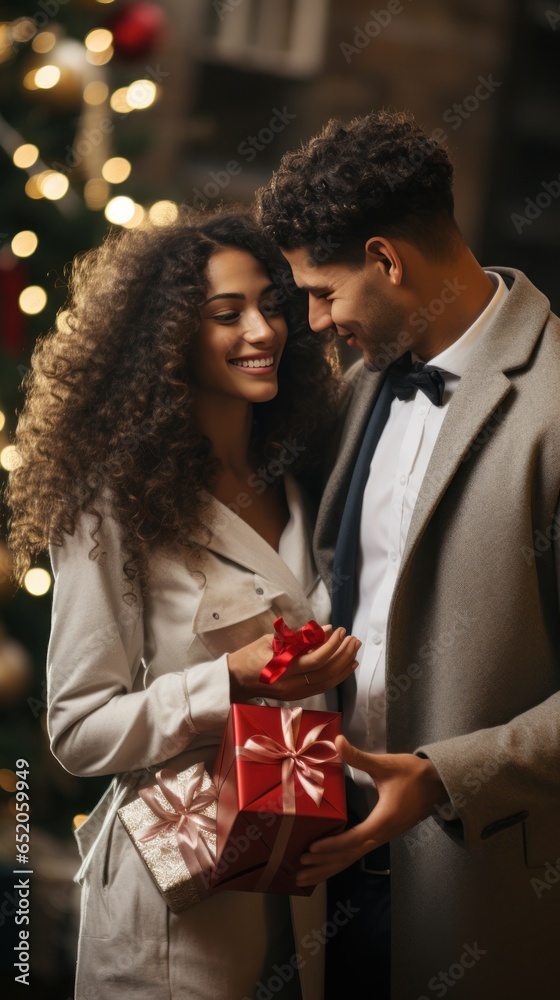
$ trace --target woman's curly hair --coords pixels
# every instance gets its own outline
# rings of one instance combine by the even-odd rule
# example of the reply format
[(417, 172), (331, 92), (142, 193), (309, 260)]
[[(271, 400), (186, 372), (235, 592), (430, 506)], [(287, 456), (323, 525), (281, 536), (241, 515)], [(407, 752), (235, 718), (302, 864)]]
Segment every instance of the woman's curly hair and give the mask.
[(401, 238), (419, 245), (428, 256), (436, 259), (453, 251), (460, 242), (460, 234), (454, 219), (454, 202), (452, 189), (453, 167), (444, 145), (436, 138), (425, 133), (410, 114), (385, 111), (374, 111), (345, 125), (335, 119), (330, 120), (320, 133), (298, 149), (285, 153), (270, 183), (259, 191), (257, 197), (260, 221), (266, 233), (284, 249), (308, 248), (310, 262), (362, 262), (366, 240), (375, 234)]
[(111, 513), (121, 527), (125, 557), (123, 577), (147, 589), (149, 552), (156, 546), (179, 546), (196, 553), (193, 536), (208, 525), (208, 496), (220, 468), (209, 441), (199, 430), (194, 415), (193, 357), (208, 285), (207, 266), (211, 255), (225, 247), (244, 248), (263, 264), (275, 284), (287, 318), (288, 336), (280, 365), (278, 394), (272, 401), (253, 405), (253, 450), (258, 461), (271, 462), (282, 450), (282, 439), (298, 439), (300, 467), (312, 472), (334, 419), (338, 384), (338, 363), (333, 339), (314, 336), (306, 321), (305, 297), (298, 293), (285, 260), (246, 212), (225, 210), (208, 217), (181, 212), (177, 220), (164, 226), (126, 230), (108, 236), (101, 246), (75, 259), (71, 270), (68, 299), (51, 332), (37, 343), (26, 381), (26, 399), (14, 438), (21, 465), (11, 474), (6, 496), (12, 513), (9, 539), (17, 579), (21, 581), (32, 559), (53, 544), (61, 545), (64, 533), (73, 534), (81, 511), (96, 516), (90, 558), (99, 553), (96, 535), (109, 501)]

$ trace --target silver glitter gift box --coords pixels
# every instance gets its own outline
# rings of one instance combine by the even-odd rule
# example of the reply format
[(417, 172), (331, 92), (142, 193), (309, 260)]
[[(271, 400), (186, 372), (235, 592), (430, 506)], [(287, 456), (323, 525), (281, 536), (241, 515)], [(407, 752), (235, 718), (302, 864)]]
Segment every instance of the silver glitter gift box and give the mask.
[(181, 912), (211, 895), (210, 882), (215, 862), (217, 795), (215, 786), (201, 762), (177, 774), (170, 769), (162, 769), (156, 775), (156, 785), (140, 790), (138, 798), (118, 810), (119, 817), (134, 843), (168, 906), (174, 912)]

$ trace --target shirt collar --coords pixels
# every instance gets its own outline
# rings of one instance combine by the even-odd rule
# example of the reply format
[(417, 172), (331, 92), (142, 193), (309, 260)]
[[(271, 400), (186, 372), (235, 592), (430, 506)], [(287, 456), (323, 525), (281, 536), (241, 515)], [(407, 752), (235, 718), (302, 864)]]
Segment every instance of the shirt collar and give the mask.
[(464, 374), (474, 348), (478, 342), (494, 321), (508, 294), (508, 289), (501, 275), (489, 270), (485, 272), (496, 284), (496, 290), (492, 298), (484, 310), (462, 336), (434, 358), (430, 360), (429, 364), (438, 367), (451, 374), (460, 377)]

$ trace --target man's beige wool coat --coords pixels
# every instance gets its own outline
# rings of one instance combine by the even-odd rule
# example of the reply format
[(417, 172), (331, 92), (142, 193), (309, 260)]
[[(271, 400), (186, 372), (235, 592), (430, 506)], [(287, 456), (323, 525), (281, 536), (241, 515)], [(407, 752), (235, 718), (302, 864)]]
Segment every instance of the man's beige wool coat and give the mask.
[[(558, 995), (560, 972), (560, 635), (559, 599), (560, 521), (560, 321), (550, 311), (550, 303), (520, 271), (494, 267), (511, 288), (505, 304), (476, 349), (452, 399), (418, 496), (389, 613), (386, 662), (388, 750), (393, 753), (422, 751), (435, 763), (460, 818), (446, 823), (429, 818), (392, 844), (393, 999), (412, 1000), (449, 996), (456, 1000), (549, 1000)], [(325, 580), (329, 581), (342, 508), (364, 427), (384, 377), (361, 368), (343, 431), (339, 457), (325, 490), (315, 536), (315, 557)], [(375, 998), (375, 971), (372, 967), (371, 996)]]

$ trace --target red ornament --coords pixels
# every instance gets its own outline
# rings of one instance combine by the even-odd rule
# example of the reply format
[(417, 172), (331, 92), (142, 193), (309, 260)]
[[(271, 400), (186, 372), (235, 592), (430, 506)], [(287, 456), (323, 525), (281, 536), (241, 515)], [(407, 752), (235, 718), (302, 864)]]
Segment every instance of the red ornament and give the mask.
[(108, 25), (113, 35), (113, 42), (116, 55), (124, 59), (135, 59), (148, 55), (156, 48), (167, 22), (165, 11), (158, 4), (150, 2), (133, 2), (124, 7), (111, 21)]

